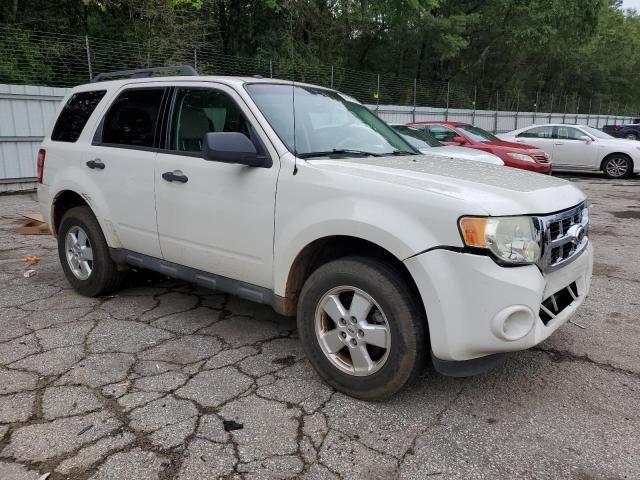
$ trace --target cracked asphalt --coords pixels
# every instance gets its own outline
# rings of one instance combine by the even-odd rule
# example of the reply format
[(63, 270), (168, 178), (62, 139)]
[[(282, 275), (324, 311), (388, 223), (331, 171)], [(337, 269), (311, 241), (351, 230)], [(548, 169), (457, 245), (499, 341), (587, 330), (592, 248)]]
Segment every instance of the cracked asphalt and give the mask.
[[(49, 472), (49, 479), (211, 479), (215, 478), (396, 479), (638, 479), (640, 470), (640, 178), (609, 182), (597, 176), (570, 177), (589, 194), (596, 259), (591, 294), (574, 320), (586, 329), (568, 323), (536, 349), (515, 354), (501, 367), (482, 376), (462, 380), (435, 375), (429, 365), (417, 382), (387, 402), (367, 403), (339, 394), (321, 382), (305, 359), (298, 340), (294, 320), (277, 315), (267, 307), (144, 272), (132, 275), (126, 288), (109, 297), (94, 299), (78, 296), (66, 283), (58, 261), (55, 240), (48, 236), (23, 236), (14, 232), (22, 214), (38, 211), (33, 195), (0, 196), (0, 480), (37, 480)], [(24, 278), (26, 255), (41, 256), (34, 277)], [(227, 433), (222, 422), (232, 419), (245, 427)]]

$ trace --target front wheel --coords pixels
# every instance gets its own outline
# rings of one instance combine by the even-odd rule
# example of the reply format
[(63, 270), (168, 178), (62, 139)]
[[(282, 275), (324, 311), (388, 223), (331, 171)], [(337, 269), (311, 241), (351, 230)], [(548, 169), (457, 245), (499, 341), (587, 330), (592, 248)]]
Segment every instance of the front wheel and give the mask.
[(638, 135), (634, 133), (630, 133), (625, 135), (625, 138), (631, 140), (638, 140)]
[(612, 155), (611, 157), (607, 158), (603, 164), (603, 172), (607, 178), (616, 179), (620, 179), (629, 176), (632, 172), (632, 162), (628, 157), (621, 155)]
[(110, 255), (107, 243), (97, 220), (88, 207), (75, 207), (68, 210), (63, 216), (58, 233), (58, 251), (61, 264), (66, 277), (70, 284), (80, 293), (86, 296), (97, 296), (106, 294), (118, 288), (122, 282), (124, 274), (113, 261)]
[(383, 399), (396, 393), (416, 375), (424, 364), (425, 348), (426, 320), (414, 293), (403, 276), (383, 262), (368, 258), (351, 257), (333, 261), (320, 267), (305, 282), (298, 304), (298, 331), (309, 361), (322, 378), (336, 389), (353, 397), (369, 400)]

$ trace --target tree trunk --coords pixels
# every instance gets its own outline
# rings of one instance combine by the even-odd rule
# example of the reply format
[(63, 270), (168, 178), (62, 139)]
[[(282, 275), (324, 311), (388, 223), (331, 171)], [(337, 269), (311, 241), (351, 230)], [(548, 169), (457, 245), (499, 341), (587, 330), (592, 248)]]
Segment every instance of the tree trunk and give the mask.
[(17, 19), (18, 5), (18, 0), (13, 0), (12, 9), (10, 15), (10, 19), (11, 23), (15, 23)]

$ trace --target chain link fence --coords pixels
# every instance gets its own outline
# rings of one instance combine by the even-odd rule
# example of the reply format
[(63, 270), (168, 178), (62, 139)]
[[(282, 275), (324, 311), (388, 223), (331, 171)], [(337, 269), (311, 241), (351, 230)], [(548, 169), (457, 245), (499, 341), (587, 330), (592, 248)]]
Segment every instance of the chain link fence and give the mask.
[(331, 65), (294, 62), (287, 59), (266, 58), (258, 56), (251, 58), (219, 54), (218, 46), (199, 43), (190, 46), (188, 42), (174, 44), (164, 41), (141, 43), (124, 42), (73, 35), (26, 30), (3, 26), (0, 30), (0, 83), (39, 85), (66, 87), (84, 83), (100, 72), (148, 67), (186, 64), (194, 66), (201, 74), (218, 75), (253, 75), (302, 81), (334, 88), (353, 96), (363, 103), (378, 105), (426, 106), (447, 109), (466, 108), (471, 110), (546, 112), (557, 112), (566, 116), (570, 114), (587, 114), (635, 116), (640, 112), (640, 105), (617, 104), (606, 97), (595, 93), (588, 99), (571, 92), (531, 92), (506, 90), (490, 91), (480, 86), (464, 87), (452, 83), (427, 81), (393, 74), (361, 71)]

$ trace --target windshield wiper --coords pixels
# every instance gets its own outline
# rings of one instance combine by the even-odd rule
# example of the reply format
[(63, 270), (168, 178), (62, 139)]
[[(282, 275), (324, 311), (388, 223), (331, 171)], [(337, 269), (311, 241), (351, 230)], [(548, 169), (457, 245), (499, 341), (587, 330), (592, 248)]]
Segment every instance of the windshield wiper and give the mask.
[(382, 154), (358, 150), (350, 149), (333, 149), (333, 150), (313, 152), (309, 152), (301, 153), (296, 156), (303, 159), (317, 157), (337, 155), (346, 155), (365, 156), (369, 156), (378, 157)]
[(402, 156), (405, 155), (416, 155), (416, 153), (410, 151), (402, 150), (394, 150), (394, 151), (387, 154), (386, 155)]

